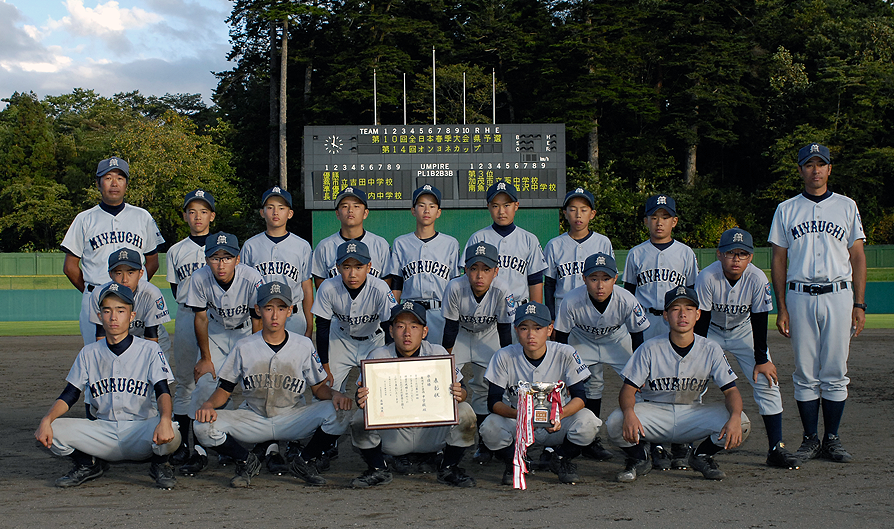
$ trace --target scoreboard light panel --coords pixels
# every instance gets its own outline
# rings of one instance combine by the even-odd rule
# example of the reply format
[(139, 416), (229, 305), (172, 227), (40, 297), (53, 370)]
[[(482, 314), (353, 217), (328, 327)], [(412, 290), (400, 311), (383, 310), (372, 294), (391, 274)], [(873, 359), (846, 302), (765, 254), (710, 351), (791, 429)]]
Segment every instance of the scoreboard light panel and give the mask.
[(339, 191), (347, 187), (360, 188), (368, 194), (370, 208), (411, 208), (413, 190), (430, 183), (442, 191), (442, 208), (480, 208), (485, 205), (487, 188), (495, 182), (506, 181), (513, 183), (519, 191), (519, 199), (525, 207), (557, 207), (565, 196), (565, 124), (510, 124), (503, 125), (309, 126), (304, 129), (306, 209), (334, 209), (333, 201)]

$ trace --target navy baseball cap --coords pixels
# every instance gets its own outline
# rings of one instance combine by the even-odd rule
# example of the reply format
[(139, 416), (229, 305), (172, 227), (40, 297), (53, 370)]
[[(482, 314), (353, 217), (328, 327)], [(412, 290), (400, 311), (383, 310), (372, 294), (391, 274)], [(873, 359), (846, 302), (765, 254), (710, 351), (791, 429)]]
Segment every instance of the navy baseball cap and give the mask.
[(468, 247), (465, 251), (465, 267), (470, 267), (477, 262), (481, 262), (491, 268), (499, 267), (499, 254), (497, 248), (489, 243), (479, 242)]
[(801, 148), (798, 153), (798, 166), (803, 165), (810, 159), (814, 157), (818, 157), (826, 163), (831, 163), (830, 151), (826, 146), (816, 143), (812, 143)]
[(602, 253), (597, 253), (588, 257), (584, 263), (583, 277), (586, 277), (596, 272), (601, 271), (606, 273), (610, 276), (613, 277), (617, 275), (617, 268), (615, 259), (610, 255)]
[(196, 189), (185, 196), (183, 207), (184, 211), (190, 203), (194, 201), (199, 200), (206, 202), (210, 206), (211, 211), (215, 212), (215, 199), (211, 193), (200, 189)]
[(741, 249), (750, 253), (754, 253), (753, 239), (751, 234), (739, 228), (734, 228), (725, 231), (721, 236), (718, 250), (722, 253), (735, 249)]
[(506, 193), (514, 203), (518, 201), (518, 195), (516, 187), (509, 182), (501, 182), (503, 181), (495, 183), (489, 187), (486, 193), (486, 197), (488, 204), (492, 201), (494, 197), (500, 193)]
[(670, 290), (666, 293), (665, 298), (664, 310), (667, 311), (674, 302), (680, 299), (687, 299), (697, 306), (699, 305), (698, 297), (695, 290), (681, 285)]
[(274, 299), (279, 299), (285, 302), (285, 304), (290, 306), (293, 304), (292, 299), (292, 293), (290, 287), (283, 283), (276, 281), (262, 284), (257, 290), (257, 304), (260, 308), (264, 306)]
[(662, 209), (666, 210), (671, 216), (676, 217), (676, 206), (675, 201), (671, 196), (661, 194), (663, 195), (655, 195), (647, 199), (645, 209), (645, 216), (652, 216), (657, 210)]
[(535, 302), (530, 302), (516, 309), (514, 325), (518, 326), (525, 321), (529, 320), (541, 326), (546, 327), (552, 323), (552, 318), (549, 309), (543, 304)]
[(392, 308), (390, 321), (394, 321), (400, 314), (409, 313), (414, 315), (420, 323), (427, 326), (426, 315), (426, 307), (415, 301), (406, 301), (397, 305)]
[(347, 187), (340, 191), (336, 198), (335, 203), (336, 209), (341, 201), (343, 199), (349, 196), (357, 197), (364, 205), (368, 207), (367, 194), (361, 189), (353, 187)]
[(266, 204), (266, 202), (269, 198), (273, 196), (277, 196), (282, 197), (290, 208), (292, 207), (292, 198), (291, 194), (287, 191), (278, 186), (274, 186), (263, 193), (262, 198), (262, 206)]
[(139, 270), (142, 269), (142, 256), (139, 251), (128, 248), (121, 248), (123, 249), (113, 251), (109, 256), (108, 265), (108, 270), (111, 271), (118, 266), (123, 264), (128, 266), (133, 269)]
[(577, 197), (584, 198), (588, 203), (591, 208), (594, 208), (595, 200), (593, 194), (581, 187), (579, 187), (567, 193), (563, 202), (563, 209), (567, 206), (570, 200)]
[(434, 186), (429, 184), (425, 184), (414, 191), (412, 197), (412, 203), (414, 207), (419, 197), (427, 194), (433, 196), (435, 200), (440, 208), (442, 195), (440, 190)]
[(127, 178), (129, 178), (129, 166), (127, 162), (120, 158), (114, 156), (100, 161), (98, 164), (96, 172), (96, 177), (99, 178), (103, 176), (112, 170), (117, 169), (121, 171), (125, 176)]
[(367, 245), (359, 240), (351, 239), (341, 244), (337, 249), (337, 257), (336, 262), (339, 266), (341, 264), (346, 260), (352, 258), (357, 260), (362, 264), (366, 264), (371, 262), (371, 257)]
[(240, 249), (238, 238), (235, 235), (223, 232), (220, 232), (210, 235), (206, 238), (205, 257), (210, 257), (220, 250), (223, 250), (235, 257), (239, 255)]
[(104, 299), (112, 295), (116, 296), (126, 303), (132, 306), (134, 305), (134, 295), (130, 288), (126, 286), (111, 282), (100, 291), (99, 298), (99, 304), (101, 304)]

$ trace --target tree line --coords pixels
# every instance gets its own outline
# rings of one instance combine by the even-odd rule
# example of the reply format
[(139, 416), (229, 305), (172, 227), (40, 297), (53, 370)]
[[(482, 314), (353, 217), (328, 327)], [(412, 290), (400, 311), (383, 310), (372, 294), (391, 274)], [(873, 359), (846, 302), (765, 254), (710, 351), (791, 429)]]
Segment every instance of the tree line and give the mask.
[[(814, 140), (830, 146), (833, 157), (832, 188), (857, 200), (871, 244), (894, 243), (894, 135), (894, 2), (881, 0), (719, 1), (648, 0), (578, 1), (523, 0), (450, 2), (445, 0), (325, 1), (235, 0), (230, 18), (233, 69), (217, 73), (219, 83), (209, 108), (196, 93), (146, 97), (136, 92), (105, 98), (85, 89), (40, 100), (28, 93), (13, 93), (0, 115), (0, 231), (3, 251), (55, 249), (73, 215), (97, 199), (91, 175), (96, 161), (112, 152), (133, 161), (131, 202), (151, 210), (169, 242), (183, 236), (176, 209), (183, 193), (200, 184), (223, 196), (227, 211), (218, 221), (242, 236), (258, 231), (255, 197), (279, 180), (278, 110), (282, 43), (287, 40), (288, 188), (301, 197), (301, 134), (305, 125), (347, 124), (403, 124), (404, 79), (406, 75), (408, 123), (424, 124), (432, 122), (432, 49), (437, 53), (437, 123), (462, 123), (464, 74), (467, 123), (488, 123), (495, 103), (497, 123), (564, 122), (567, 127), (569, 185), (584, 184), (596, 194), (598, 214), (592, 227), (609, 236), (618, 248), (631, 247), (646, 236), (638, 213), (646, 197), (655, 192), (673, 193), (681, 213), (677, 236), (692, 246), (713, 247), (723, 230), (737, 224), (765, 241), (775, 204), (800, 190), (794, 159), (798, 147)], [(296, 215), (294, 231), (309, 237), (307, 214)], [(492, 75), (496, 80), (496, 100), (491, 97)], [(373, 75), (378, 83), (373, 108)]]

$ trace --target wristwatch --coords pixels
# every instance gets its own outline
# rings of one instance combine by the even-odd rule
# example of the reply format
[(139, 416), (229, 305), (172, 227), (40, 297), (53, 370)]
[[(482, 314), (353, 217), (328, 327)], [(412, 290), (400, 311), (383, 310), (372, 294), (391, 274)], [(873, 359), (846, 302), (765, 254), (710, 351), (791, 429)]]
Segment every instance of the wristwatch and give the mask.
[(865, 303), (854, 303), (853, 306), (855, 308), (861, 309), (865, 312), (867, 308), (867, 304)]

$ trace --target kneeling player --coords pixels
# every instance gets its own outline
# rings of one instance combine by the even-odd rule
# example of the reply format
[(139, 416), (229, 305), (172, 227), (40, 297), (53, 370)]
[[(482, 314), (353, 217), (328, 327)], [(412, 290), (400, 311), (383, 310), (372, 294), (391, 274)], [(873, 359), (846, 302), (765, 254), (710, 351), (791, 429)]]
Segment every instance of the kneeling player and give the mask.
[[(167, 457), (180, 445), (180, 434), (172, 422), (172, 400), (168, 385), (173, 379), (164, 356), (157, 343), (133, 337), (128, 332), (133, 315), (134, 298), (132, 290), (112, 282), (100, 292), (100, 314), (106, 339), (86, 345), (79, 353), (68, 375), (66, 388), (42, 420), (35, 434), (38, 441), (58, 455), (72, 457), (74, 465), (70, 472), (55, 481), (57, 487), (73, 487), (101, 476), (105, 469), (99, 458), (110, 461), (151, 459), (150, 473), (159, 488), (171, 489), (177, 483)], [(95, 419), (61, 418), (89, 387)], [(152, 400), (153, 391), (157, 402), (157, 409)]]
[[(390, 483), (393, 478), (385, 462), (385, 453), (394, 458), (393, 470), (403, 473), (412, 473), (408, 455), (417, 454), (422, 455), (422, 464), (433, 462), (436, 452), (443, 450), (443, 457), (437, 465), (437, 478), (439, 482), (458, 487), (475, 487), (476, 481), (466, 474), (464, 469), (458, 467), (466, 449), (474, 444), (476, 428), (475, 413), (466, 401), (466, 390), (459, 381), (462, 376), (457, 369), (455, 376), (458, 380), (451, 384), (450, 391), (457, 403), (458, 424), (450, 426), (437, 426), (372, 430), (365, 429), (363, 408), (367, 405), (369, 388), (361, 387), (356, 391), (357, 402), (361, 409), (356, 412), (351, 423), (353, 445), (359, 450), (369, 469), (350, 483), (355, 487), (363, 488)], [(395, 342), (371, 351), (367, 359), (378, 359), (444, 355), (449, 354), (442, 346), (425, 341), (428, 331), (426, 324), (426, 307), (419, 303), (409, 301), (393, 307), (390, 332)]]
[[(693, 289), (681, 286), (666, 292), (664, 317), (670, 327), (669, 335), (656, 337), (647, 341), (635, 351), (621, 373), (626, 379), (619, 396), (620, 408), (614, 411), (606, 421), (609, 438), (627, 454), (626, 469), (616, 476), (619, 482), (631, 482), (652, 469), (647, 443), (661, 440), (685, 444), (704, 439), (689, 455), (689, 465), (703, 474), (706, 479), (720, 480), (726, 476), (714, 463), (713, 455), (722, 450), (739, 446), (749, 434), (750, 422), (743, 412), (742, 399), (735, 384), (736, 376), (718, 344), (695, 334), (693, 330), (700, 314), (697, 295)], [(702, 405), (698, 400), (711, 378), (724, 392), (725, 404)], [(642, 391), (643, 402), (636, 402), (637, 391)]]
[(488, 408), (492, 412), (480, 427), (480, 435), (485, 444), (506, 466), (502, 481), (504, 485), (513, 485), (517, 412), (516, 403), (508, 398), (507, 391), (520, 381), (553, 383), (564, 380), (567, 394), (563, 391), (563, 405), (561, 413), (550, 428), (538, 428), (533, 431), (534, 443), (549, 446), (557, 446), (548, 465), (564, 484), (579, 481), (575, 465), (570, 461), (595, 440), (601, 422), (590, 410), (585, 408), (586, 394), (585, 383), (590, 374), (586, 366), (571, 346), (547, 340), (554, 330), (548, 308), (541, 303), (529, 303), (517, 308), (515, 316), (516, 332), (520, 343), (504, 347), (495, 353), (484, 376), (489, 381)]

